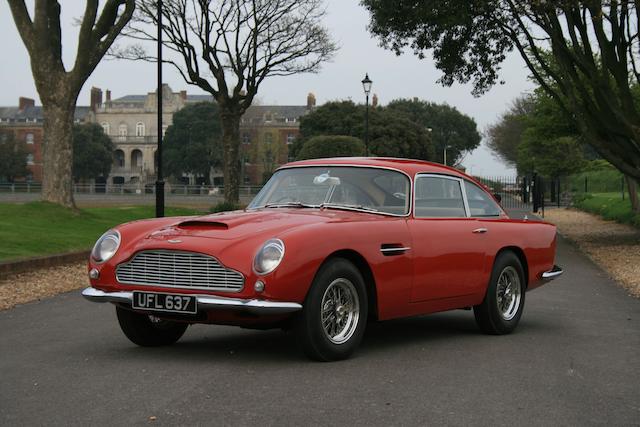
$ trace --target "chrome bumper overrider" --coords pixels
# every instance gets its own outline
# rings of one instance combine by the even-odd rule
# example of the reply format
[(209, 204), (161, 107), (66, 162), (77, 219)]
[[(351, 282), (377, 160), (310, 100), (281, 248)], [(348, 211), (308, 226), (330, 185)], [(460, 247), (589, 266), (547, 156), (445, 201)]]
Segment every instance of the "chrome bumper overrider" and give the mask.
[[(302, 305), (297, 303), (289, 302), (263, 301), (265, 300), (231, 298), (206, 295), (196, 295), (197, 300), (198, 310), (224, 309), (245, 311), (255, 314), (283, 314), (295, 312), (302, 309)], [(116, 292), (106, 292), (92, 287), (88, 287), (82, 291), (82, 296), (90, 301), (97, 302), (102, 302), (123, 303), (131, 306), (133, 299), (133, 292), (126, 291)]]
[(542, 274), (542, 280), (545, 281), (549, 281), (554, 279), (558, 277), (563, 274), (563, 270), (559, 266), (555, 265), (554, 266), (551, 270), (547, 271)]

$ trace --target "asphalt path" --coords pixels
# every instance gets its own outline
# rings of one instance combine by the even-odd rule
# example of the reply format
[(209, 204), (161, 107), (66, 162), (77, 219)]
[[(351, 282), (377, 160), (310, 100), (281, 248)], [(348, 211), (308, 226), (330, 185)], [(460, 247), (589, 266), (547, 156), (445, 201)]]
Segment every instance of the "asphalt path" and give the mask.
[(607, 275), (567, 242), (559, 240), (558, 263), (565, 268), (565, 276), (527, 295), (525, 312), (517, 332), (507, 336), (485, 336), (478, 331), (471, 311), (458, 311), (373, 324), (368, 327), (362, 347), (351, 360), (334, 363), (312, 363), (300, 355), (292, 337), (279, 331), (253, 331), (230, 327), (198, 325), (190, 328), (180, 342), (171, 347), (150, 349), (133, 346), (118, 330), (113, 306), (88, 303), (76, 291), (0, 313), (0, 425), (279, 425), (621, 425), (640, 425), (640, 301), (627, 296)]

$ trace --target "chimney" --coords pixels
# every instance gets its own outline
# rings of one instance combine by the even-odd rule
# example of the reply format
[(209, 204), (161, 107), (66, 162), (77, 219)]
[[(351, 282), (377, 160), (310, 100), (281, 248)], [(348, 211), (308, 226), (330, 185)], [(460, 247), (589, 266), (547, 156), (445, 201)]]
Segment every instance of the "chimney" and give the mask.
[(316, 105), (316, 98), (314, 94), (313, 93), (309, 93), (307, 97), (307, 109), (311, 109), (315, 107)]
[(378, 104), (378, 98), (377, 94), (374, 93), (373, 97), (372, 98), (372, 108), (376, 108)]
[(29, 107), (34, 107), (35, 103), (34, 99), (23, 97), (19, 97), (19, 110), (22, 111)]
[(111, 91), (107, 89), (106, 92), (106, 101), (107, 103), (111, 101)]
[(96, 112), (97, 108), (101, 107), (102, 101), (102, 91), (100, 88), (92, 87), (90, 93), (90, 107), (93, 112)]
[(180, 90), (180, 96), (183, 101), (187, 101), (187, 92), (186, 90), (182, 90), (181, 92)]

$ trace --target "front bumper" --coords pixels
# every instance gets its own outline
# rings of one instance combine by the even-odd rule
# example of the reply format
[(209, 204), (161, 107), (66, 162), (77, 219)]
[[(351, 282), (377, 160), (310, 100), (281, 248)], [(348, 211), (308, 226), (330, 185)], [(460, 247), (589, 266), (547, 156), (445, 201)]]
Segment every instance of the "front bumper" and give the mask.
[[(284, 302), (222, 297), (209, 295), (196, 295), (197, 301), (198, 311), (219, 310), (237, 310), (254, 314), (262, 315), (283, 314), (292, 313), (302, 309), (302, 305), (294, 302)], [(112, 292), (106, 292), (92, 287), (88, 287), (82, 291), (82, 296), (88, 300), (94, 302), (108, 302), (127, 305), (131, 306), (133, 299), (133, 292), (126, 291)]]
[(563, 274), (563, 270), (560, 266), (554, 265), (554, 267), (550, 270), (542, 273), (542, 281), (547, 282), (553, 280)]

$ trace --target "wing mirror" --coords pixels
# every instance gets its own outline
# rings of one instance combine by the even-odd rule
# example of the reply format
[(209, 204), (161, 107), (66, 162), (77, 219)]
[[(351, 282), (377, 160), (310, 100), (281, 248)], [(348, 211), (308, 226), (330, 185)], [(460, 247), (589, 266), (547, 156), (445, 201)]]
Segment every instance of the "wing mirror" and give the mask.
[(501, 203), (502, 199), (501, 195), (497, 193), (495, 193), (493, 194), (494, 198), (499, 202), (497, 203)]

